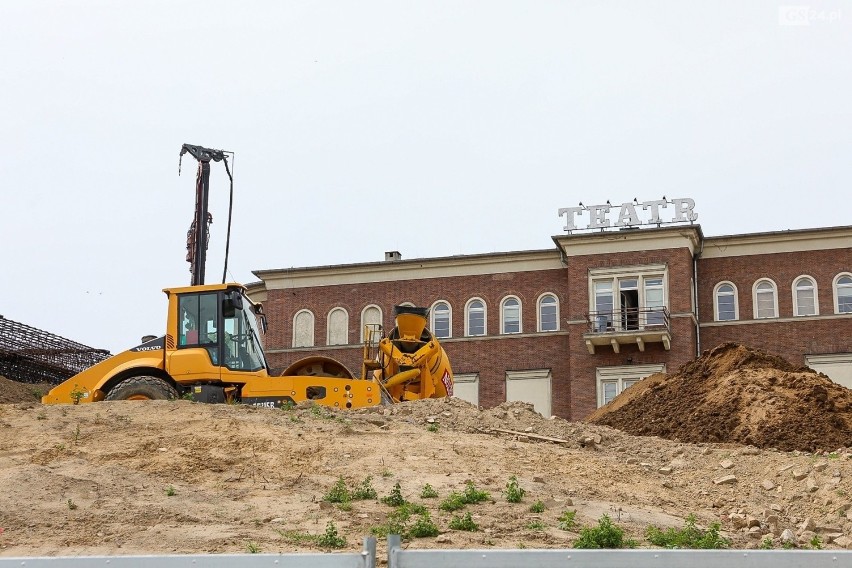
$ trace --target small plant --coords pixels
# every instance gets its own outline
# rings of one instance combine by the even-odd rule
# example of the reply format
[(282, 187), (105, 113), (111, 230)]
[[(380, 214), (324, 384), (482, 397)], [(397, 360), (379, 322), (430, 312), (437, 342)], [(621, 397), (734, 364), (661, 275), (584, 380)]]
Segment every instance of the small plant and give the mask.
[(315, 544), (320, 535), (313, 535), (296, 531), (289, 531), (277, 530), (281, 538), (292, 544)]
[(390, 470), (386, 469), (384, 469), (381, 474), (382, 477), (384, 478), (388, 478), (393, 476), (393, 474)]
[(442, 510), (450, 512), (462, 509), (466, 503), (462, 494), (456, 492), (452, 492), (440, 503), (439, 508)]
[(406, 503), (405, 499), (402, 497), (400, 484), (401, 483), (397, 482), (389, 495), (381, 499), (382, 503), (394, 507), (400, 507)]
[(576, 518), (576, 510), (566, 510), (560, 515), (558, 519), (559, 525), (559, 529), (566, 531), (571, 531), (576, 525), (575, 516)]
[(66, 447), (65, 446), (65, 445), (61, 443), (58, 443), (54, 445), (54, 448), (59, 451), (64, 451)]
[(323, 500), (332, 503), (342, 503), (351, 501), (352, 497), (342, 476), (341, 476), (330, 490), (323, 496)]
[(47, 416), (45, 411), (43, 410), (37, 414), (37, 420), (46, 420)]
[(73, 434), (73, 440), (74, 444), (77, 444), (79, 440), (80, 436), (81, 433), (79, 424), (77, 424), (75, 430)]
[(345, 501), (337, 504), (338, 509), (345, 512), (348, 512), (352, 511), (353, 506), (351, 501)]
[(513, 503), (519, 503), (522, 501), (526, 491), (519, 486), (516, 475), (512, 475), (507, 484), (504, 493), (508, 502)]
[(319, 546), (325, 548), (331, 548), (338, 549), (346, 546), (346, 542), (344, 538), (339, 535), (337, 529), (331, 520), (327, 524), (326, 529), (324, 534), (319, 536), (316, 541)]
[(69, 510), (74, 510), (78, 508), (78, 505), (74, 503), (72, 499), (69, 498), (67, 501), (67, 505)]
[(296, 406), (293, 400), (286, 400), (281, 404), (280, 409), (283, 411), (289, 411), (293, 410)]
[(34, 388), (30, 390), (30, 392), (36, 400), (41, 400), (41, 399), (44, 394), (44, 392), (40, 389)]
[(769, 550), (774, 549), (774, 545), (772, 537), (768, 536), (761, 541), (761, 542), (758, 548), (764, 550)]
[(816, 550), (820, 550), (824, 547), (822, 547), (822, 542), (819, 536), (818, 535), (814, 535), (811, 539), (809, 543), (811, 549)]
[(437, 537), (440, 531), (432, 520), (428, 511), (424, 511), (407, 532), (408, 536), (415, 538)]
[(258, 544), (252, 541), (250, 541), (246, 543), (246, 548), (248, 553), (255, 554), (256, 554), (262, 551), (260, 549)]
[(624, 530), (613, 524), (609, 516), (603, 515), (600, 519), (597, 527), (584, 527), (581, 531), (580, 537), (574, 544), (574, 548), (583, 549), (608, 549), (635, 548), (637, 544), (633, 539), (624, 539)]
[(696, 519), (695, 515), (689, 515), (685, 522), (685, 526), (681, 529), (669, 528), (664, 531), (652, 525), (646, 529), (646, 537), (654, 545), (672, 549), (714, 549), (727, 548), (731, 545), (730, 540), (719, 535), (720, 527), (719, 523), (714, 523), (706, 530), (699, 529), (696, 525)]
[(543, 502), (539, 500), (534, 503), (530, 506), (530, 512), (535, 513), (540, 513), (544, 512), (545, 508), (545, 506)]
[(79, 386), (80, 385), (75, 384), (69, 395), (75, 405), (79, 404), (80, 400), (87, 396), (87, 391)]
[(438, 496), (437, 492), (431, 485), (427, 483), (421, 492), (420, 497), (424, 499), (431, 498), (437, 498)]
[(439, 431), (439, 427), (437, 423), (432, 423), (427, 426), (427, 431), (435, 433)]
[[(194, 399), (193, 394), (191, 390), (189, 390), (185, 392), (180, 396), (180, 399), (188, 401), (193, 401)], [(250, 543), (248, 544), (252, 544), (254, 543)]]
[(484, 491), (478, 490), (475, 486), (472, 481), (467, 481), (465, 489), (462, 495), (465, 503), (468, 504), (473, 504), (482, 502), (490, 499), (490, 494)]
[(170, 485), (165, 489), (165, 494), (170, 497), (176, 495), (176, 491), (174, 487)]
[(532, 530), (543, 530), (545, 527), (544, 523), (540, 521), (537, 520), (529, 522), (526, 526), (526, 528)]
[(476, 531), (480, 528), (473, 520), (469, 511), (462, 517), (454, 515), (449, 524), (449, 528), (455, 530), (459, 530), (472, 532)]
[(371, 484), (372, 476), (368, 476), (362, 481), (361, 485), (354, 490), (351, 495), (352, 500), (364, 500), (377, 499), (377, 493)]

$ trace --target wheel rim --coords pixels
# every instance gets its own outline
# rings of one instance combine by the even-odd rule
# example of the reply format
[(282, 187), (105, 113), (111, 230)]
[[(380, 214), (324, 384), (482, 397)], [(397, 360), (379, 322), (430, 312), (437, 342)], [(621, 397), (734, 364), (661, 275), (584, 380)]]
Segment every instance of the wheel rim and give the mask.
[(152, 400), (151, 398), (145, 395), (141, 394), (135, 394), (130, 396), (125, 400)]

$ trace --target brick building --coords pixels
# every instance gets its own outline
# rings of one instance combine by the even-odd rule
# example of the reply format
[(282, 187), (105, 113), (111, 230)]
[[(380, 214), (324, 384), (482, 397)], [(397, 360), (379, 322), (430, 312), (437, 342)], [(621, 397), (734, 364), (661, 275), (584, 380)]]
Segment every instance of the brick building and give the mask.
[(270, 325), (265, 344), (274, 371), (303, 357), (319, 353), (336, 358), (356, 372), (360, 367), (362, 331), (364, 323), (382, 323), (388, 330), (393, 324), (393, 305), (407, 303), (430, 308), (430, 327), (448, 351), (456, 377), (456, 395), (488, 408), (510, 399), (532, 402), (541, 413), (579, 420), (638, 380), (658, 371), (672, 372), (704, 351), (729, 340), (753, 346), (827, 373), (834, 380), (852, 389), (852, 226), (713, 237), (705, 237), (697, 224), (569, 233), (553, 237), (554, 247), (540, 250), (404, 260), (394, 251), (382, 262), (254, 271), (260, 281), (248, 287), (253, 299), (264, 302)]

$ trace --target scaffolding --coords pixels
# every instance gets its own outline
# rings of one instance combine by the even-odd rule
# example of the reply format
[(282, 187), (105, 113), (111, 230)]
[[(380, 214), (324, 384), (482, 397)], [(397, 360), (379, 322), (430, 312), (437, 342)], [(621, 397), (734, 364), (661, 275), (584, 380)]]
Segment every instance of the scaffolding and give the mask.
[(107, 358), (111, 355), (109, 351), (90, 347), (59, 336), (0, 316), (0, 375), (12, 380), (25, 383), (45, 383), (58, 384), (78, 373)]

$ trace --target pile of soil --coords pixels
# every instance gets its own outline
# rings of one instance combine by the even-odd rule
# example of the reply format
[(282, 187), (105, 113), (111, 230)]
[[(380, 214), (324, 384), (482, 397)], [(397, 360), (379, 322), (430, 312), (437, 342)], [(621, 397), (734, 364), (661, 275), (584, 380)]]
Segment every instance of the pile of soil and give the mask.
[(0, 375), (0, 404), (40, 401), (41, 397), (53, 387), (49, 384), (28, 384), (10, 380)]
[(653, 375), (631, 387), (609, 404), (599, 409), (586, 420), (591, 423), (610, 426), (634, 435), (657, 436), (672, 440), (696, 443), (701, 442), (734, 443), (791, 451), (831, 450), (852, 445), (852, 391), (833, 382), (829, 378), (806, 367), (796, 367), (785, 360), (739, 344), (728, 343), (706, 352), (671, 375)]

